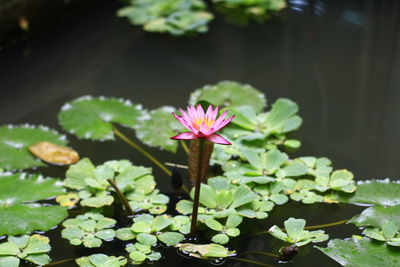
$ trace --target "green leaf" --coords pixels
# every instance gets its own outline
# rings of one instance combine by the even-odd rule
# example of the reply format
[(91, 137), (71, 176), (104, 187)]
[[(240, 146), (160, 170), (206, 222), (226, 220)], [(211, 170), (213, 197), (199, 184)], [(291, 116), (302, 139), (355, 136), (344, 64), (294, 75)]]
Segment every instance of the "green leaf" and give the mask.
[(245, 84), (241, 84), (236, 82), (230, 81), (222, 81), (218, 83), (213, 85), (207, 85), (200, 89), (198, 89), (193, 93), (191, 95), (189, 103), (193, 105), (202, 100), (210, 103), (216, 106), (225, 106), (229, 108), (243, 106), (249, 106), (256, 112), (261, 112), (266, 105), (266, 101), (265, 96), (261, 92), (249, 85)]
[(101, 239), (106, 241), (111, 240), (115, 237), (116, 234), (114, 230), (110, 229), (104, 229), (106, 230), (101, 230), (97, 232), (96, 232), (95, 236)]
[(243, 205), (248, 203), (256, 199), (257, 199), (257, 195), (247, 186), (245, 185), (241, 185), (235, 190), (234, 195), (234, 200), (230, 206), (232, 208), (236, 208)]
[(10, 242), (0, 243), (0, 255), (11, 255), (9, 256), (17, 255), (19, 252), (19, 247), (15, 244)]
[(170, 232), (165, 232), (158, 235), (157, 236), (158, 239), (162, 242), (170, 246), (174, 246), (184, 240), (184, 235), (180, 234), (182, 233)]
[(138, 121), (138, 117), (142, 116), (143, 113), (140, 105), (134, 105), (128, 100), (101, 97), (95, 98), (89, 96), (85, 96), (74, 100), (65, 104), (62, 108), (58, 116), (59, 122), (64, 129), (70, 133), (74, 134), (78, 137), (83, 139), (102, 140), (114, 140), (114, 135), (112, 125), (113, 123), (129, 127), (133, 127)]
[(9, 256), (0, 256), (0, 266), (9, 267), (19, 267), (20, 261), (17, 257)]
[(211, 229), (215, 230), (216, 231), (222, 231), (223, 229), (223, 225), (214, 219), (212, 218), (208, 218), (210, 219), (205, 220), (205, 224)]
[(83, 206), (98, 208), (111, 205), (114, 201), (114, 200), (113, 196), (109, 195), (104, 195), (106, 196), (92, 197), (82, 200), (80, 204)]
[(69, 167), (66, 173), (66, 178), (64, 181), (64, 185), (67, 187), (74, 189), (79, 189), (77, 190), (83, 189), (87, 186), (86, 185), (85, 179), (94, 177), (95, 167), (92, 163), (89, 158), (83, 158), (77, 163)]
[(385, 238), (386, 239), (390, 239), (394, 238), (398, 231), (399, 230), (397, 224), (392, 221), (387, 221), (382, 225), (382, 229), (383, 235)]
[(42, 266), (47, 264), (50, 263), (51, 260), (49, 256), (45, 254), (42, 254), (38, 255), (29, 255), (24, 259), (35, 264)]
[(378, 206), (370, 207), (366, 209), (360, 214), (353, 217), (348, 223), (352, 223), (359, 227), (375, 227), (379, 228), (387, 221), (391, 221), (396, 223), (398, 228), (400, 228), (400, 205), (395, 206), (387, 207), (382, 206)]
[(281, 98), (276, 101), (272, 106), (272, 110), (268, 113), (266, 121), (266, 125), (269, 130), (274, 133), (284, 133), (295, 130), (299, 128), (302, 122), (301, 118), (294, 114), (298, 113), (298, 108), (297, 104), (290, 100)]
[(226, 223), (226, 227), (229, 228), (234, 228), (238, 226), (242, 223), (243, 219), (242, 217), (235, 214), (230, 214), (227, 219)]
[(152, 226), (152, 230), (153, 232), (157, 232), (162, 230), (169, 226), (169, 225), (173, 223), (173, 219), (171, 218), (167, 215), (160, 215), (162, 216), (157, 216), (153, 221)]
[(141, 221), (139, 221), (134, 223), (131, 228), (134, 232), (139, 233), (150, 233), (152, 229), (151, 230), (151, 226), (147, 223), (149, 222)]
[(218, 234), (213, 236), (211, 241), (216, 243), (224, 245), (225, 244), (229, 242), (229, 236), (228, 236), (225, 234)]
[(282, 164), (288, 160), (288, 156), (284, 153), (277, 150), (273, 150), (266, 153), (266, 155), (265, 168), (269, 174), (275, 173), (275, 172)]
[(143, 262), (146, 258), (146, 255), (144, 253), (137, 251), (132, 251), (129, 255), (129, 256), (134, 262), (135, 263), (139, 263)]
[(257, 115), (253, 108), (250, 106), (241, 106), (237, 107), (229, 107), (230, 111), (234, 114), (235, 114), (235, 119), (231, 122), (245, 129), (251, 130), (255, 130), (257, 126), (257, 124), (256, 124), (258, 120)]
[(50, 198), (65, 193), (64, 189), (59, 183), (58, 179), (49, 178), (45, 178), (39, 175), (29, 175), (25, 173), (18, 174), (14, 174), (7, 176), (0, 176), (0, 207), (4, 206), (8, 207), (17, 204)]
[(40, 254), (49, 252), (51, 250), (51, 246), (49, 244), (50, 241), (49, 238), (39, 235), (32, 235), (29, 239), (27, 245), (28, 246), (24, 249), (24, 253), (29, 254)]
[(155, 245), (157, 242), (157, 238), (153, 235), (146, 233), (139, 233), (136, 237), (136, 238), (140, 243), (144, 245), (151, 246)]
[[(213, 188), (210, 186), (206, 184), (201, 184), (200, 193), (200, 203), (205, 206), (209, 208), (216, 208), (217, 206), (216, 198), (216, 194)], [(191, 192), (191, 197), (193, 200), (194, 196), (194, 187), (193, 190)]]
[(284, 222), (285, 228), (288, 235), (291, 239), (296, 240), (301, 236), (302, 232), (304, 229), (306, 222), (304, 219), (298, 219), (290, 218)]
[(140, 140), (145, 144), (154, 147), (159, 147), (168, 151), (175, 153), (178, 146), (178, 142), (169, 138), (174, 136), (183, 129), (179, 122), (172, 116), (172, 112), (176, 112), (175, 108), (167, 106), (165, 106), (158, 109), (148, 112), (138, 120), (138, 123), (134, 127), (136, 131), (136, 137)]
[(275, 225), (271, 227), (268, 231), (271, 235), (281, 240), (285, 241), (289, 241), (288, 236), (286, 233), (281, 230), (278, 226)]
[(14, 205), (9, 207), (0, 207), (0, 236), (5, 234), (9, 235), (13, 235), (28, 234), (36, 230), (46, 231), (57, 225), (65, 219), (68, 215), (67, 208), (59, 206), (38, 206), (18, 205)]
[(41, 142), (48, 142), (59, 145), (65, 146), (67, 143), (65, 136), (59, 134), (59, 133), (44, 126), (32, 126), (28, 125), (18, 126), (9, 125), (0, 127), (0, 168), (7, 170), (29, 169), (28, 168), (44, 166), (46, 165), (39, 159), (29, 152), (28, 148), (32, 145)]
[(301, 176), (307, 174), (308, 170), (308, 167), (305, 165), (297, 161), (292, 161), (283, 168), (282, 171), (284, 171), (285, 177), (292, 177)]
[(391, 249), (384, 243), (374, 242), (367, 238), (357, 239), (359, 238), (353, 238), (348, 240), (341, 240), (337, 239), (331, 240), (326, 248), (316, 247), (321, 251), (334, 260), (338, 262), (341, 266), (356, 267), (361, 266), (365, 267), (388, 266), (398, 266), (399, 260), (399, 251)]
[(126, 241), (134, 239), (136, 236), (132, 231), (132, 229), (130, 228), (121, 228), (116, 231), (116, 237), (121, 240)]
[(388, 206), (400, 205), (400, 194), (397, 193), (400, 192), (400, 184), (396, 181), (391, 181), (388, 179), (383, 180), (370, 180), (357, 183), (357, 190), (352, 194), (337, 193), (337, 200), (344, 203), (351, 203), (356, 204), (360, 203), (377, 205)]

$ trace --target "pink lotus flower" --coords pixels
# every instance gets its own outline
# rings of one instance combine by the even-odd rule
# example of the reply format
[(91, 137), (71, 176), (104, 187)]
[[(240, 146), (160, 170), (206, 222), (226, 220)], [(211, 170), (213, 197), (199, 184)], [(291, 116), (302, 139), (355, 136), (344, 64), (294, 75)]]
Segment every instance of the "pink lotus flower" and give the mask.
[(227, 112), (225, 112), (217, 119), (218, 111), (218, 106), (213, 110), (212, 106), (210, 105), (205, 113), (201, 105), (197, 105), (197, 109), (193, 106), (187, 107), (187, 114), (183, 109), (179, 109), (182, 116), (172, 113), (175, 118), (185, 127), (190, 131), (181, 133), (171, 138), (171, 139), (177, 140), (204, 139), (214, 143), (226, 145), (231, 145), (231, 143), (221, 136), (214, 133), (227, 125), (235, 116), (225, 119)]

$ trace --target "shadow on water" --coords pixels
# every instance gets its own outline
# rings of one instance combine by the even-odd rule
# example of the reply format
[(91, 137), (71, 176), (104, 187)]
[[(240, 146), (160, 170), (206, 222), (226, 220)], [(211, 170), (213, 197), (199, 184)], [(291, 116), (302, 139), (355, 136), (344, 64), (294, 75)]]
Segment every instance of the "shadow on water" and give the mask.
[[(89, 14), (18, 45), (0, 51), (0, 123), (22, 123), (43, 124), (57, 128), (57, 113), (64, 102), (85, 94), (125, 97), (142, 104), (147, 108), (155, 108), (164, 105), (185, 106), (191, 91), (205, 84), (230, 79), (251, 84), (265, 93), (270, 104), (279, 97), (288, 97), (298, 103), (305, 124), (294, 135), (304, 143), (298, 155), (326, 156), (333, 160), (335, 168), (348, 168), (360, 179), (396, 177), (399, 171), (397, 155), (400, 148), (400, 104), (400, 46), (399, 39), (400, 28), (399, 1), (344, 1), (317, 1), (289, 0), (289, 8), (263, 25), (251, 24), (247, 28), (227, 24), (220, 17), (211, 23), (211, 32), (196, 37), (180, 38), (146, 33), (115, 16), (116, 1), (99, 1)], [(363, 208), (352, 206), (322, 205), (306, 205), (291, 203), (274, 209), (266, 220), (258, 220), (245, 230), (259, 231), (268, 229), (273, 224), (281, 225), (288, 216), (306, 218), (309, 225), (321, 224), (349, 218)], [(148, 161), (119, 141), (99, 143), (78, 140), (70, 135), (71, 146), (78, 149), (83, 157), (90, 157), (97, 164), (107, 160), (127, 158), (139, 165), (151, 165)], [(49, 231), (55, 249), (50, 253), (54, 261), (86, 254), (90, 252), (69, 245), (67, 240), (59, 239), (60, 229)], [(310, 246), (301, 250), (295, 261), (284, 266), (338, 266), (334, 262)], [(245, 240), (235, 240), (231, 246), (241, 251), (250, 250), (278, 251), (280, 243), (264, 235)], [(177, 256), (174, 251), (166, 249), (165, 258), (150, 266), (205, 266), (205, 262), (197, 260), (193, 262)], [(326, 229), (331, 237), (345, 238), (358, 231), (351, 224)], [(164, 191), (169, 191), (169, 180), (162, 172), (155, 171), (159, 186)], [(106, 245), (106, 252), (119, 254), (123, 246), (120, 242)], [(64, 168), (44, 169), (45, 174), (63, 177)], [(150, 148), (162, 159), (172, 161), (169, 154)], [(174, 158), (177, 163), (185, 163), (184, 152)], [(246, 264), (229, 261), (225, 266), (248, 266)], [(273, 260), (256, 256), (258, 260), (277, 265)], [(57, 266), (72, 266), (71, 262)]]

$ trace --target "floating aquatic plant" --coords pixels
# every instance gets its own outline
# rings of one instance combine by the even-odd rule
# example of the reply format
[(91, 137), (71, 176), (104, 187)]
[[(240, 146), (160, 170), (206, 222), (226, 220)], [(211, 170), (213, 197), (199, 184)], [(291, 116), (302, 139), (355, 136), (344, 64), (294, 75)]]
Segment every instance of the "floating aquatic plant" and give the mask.
[[(87, 157), (68, 167), (65, 180), (5, 171), (47, 166), (29, 151), (41, 144), (55, 152), (55, 157), (69, 155), (70, 149), (65, 149), (66, 137), (44, 126), (0, 126), (0, 235), (9, 235), (0, 244), (0, 265), (18, 266), (21, 259), (42, 265), (50, 262), (48, 239), (37, 235), (27, 236), (35, 231), (48, 231), (68, 217), (67, 208), (77, 216), (64, 221), (62, 234), (71, 244), (97, 248), (115, 237), (123, 241), (127, 257), (96, 254), (76, 259), (78, 266), (123, 266), (129, 263), (140, 264), (146, 261), (156, 261), (162, 258), (160, 245), (173, 247), (190, 256), (210, 260), (225, 258), (248, 261), (235, 255), (235, 251), (221, 245), (234, 246), (233, 238), (246, 238), (243, 223), (251, 223), (252, 219), (266, 220), (272, 210), (290, 201), (298, 201), (305, 204), (322, 203), (345, 203), (374, 205), (348, 221), (363, 228), (364, 239), (355, 235), (352, 239), (330, 241), (327, 248), (317, 248), (343, 265), (362, 266), (394, 266), (399, 255), (396, 247), (400, 245), (399, 220), (399, 182), (387, 179), (356, 182), (351, 171), (334, 169), (330, 160), (324, 157), (301, 156), (295, 158), (291, 152), (302, 144), (288, 135), (302, 125), (297, 104), (288, 99), (279, 99), (267, 109), (265, 96), (254, 87), (229, 80), (195, 90), (190, 98), (188, 111), (180, 110), (180, 116), (175, 108), (166, 106), (149, 111), (128, 100), (102, 97), (83, 97), (64, 104), (59, 116), (60, 124), (68, 132), (80, 138), (94, 140), (112, 140), (116, 137), (135, 149), (161, 169), (174, 184), (174, 195), (167, 196), (158, 190), (151, 168), (136, 166), (127, 160), (111, 160), (96, 166)], [(312, 242), (322, 242), (329, 238), (324, 232), (308, 230), (341, 224), (349, 220), (317, 226), (305, 226), (305, 220), (291, 218), (284, 222), (285, 230), (273, 225), (269, 233), (290, 245), (281, 249), (281, 259), (292, 259), (300, 247)], [(181, 162), (169, 163), (173, 170), (118, 129), (121, 124), (144, 144), (176, 153), (180, 145), (188, 154), (188, 175), (175, 169), (182, 166)], [(188, 236), (201, 235), (202, 244), (182, 243)], [(256, 254), (279, 257), (268, 252), (248, 252), (239, 254)], [(44, 161), (53, 163), (45, 152)], [(36, 244), (39, 248), (35, 253), (31, 253)], [(41, 153), (49, 150), (39, 146)], [(170, 140), (171, 135), (180, 142)], [(185, 140), (190, 140), (190, 146), (186, 145)], [(125, 211), (120, 212), (120, 203)], [(189, 132), (181, 133), (185, 127)], [(55, 205), (53, 198), (61, 205)], [(218, 146), (213, 144), (233, 144)]]
[(20, 266), (20, 260), (24, 260), (40, 266), (48, 264), (51, 260), (48, 254), (51, 249), (50, 242), (49, 238), (44, 236), (35, 234), (31, 236), (25, 235), (18, 237), (13, 236), (9, 236), (6, 242), (0, 244), (0, 266), (16, 267)]

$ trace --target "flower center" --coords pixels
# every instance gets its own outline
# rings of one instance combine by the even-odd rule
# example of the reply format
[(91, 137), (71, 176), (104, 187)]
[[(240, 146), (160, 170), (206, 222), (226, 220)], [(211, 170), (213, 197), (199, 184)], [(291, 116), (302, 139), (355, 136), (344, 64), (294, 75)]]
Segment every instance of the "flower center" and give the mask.
[(207, 131), (211, 128), (215, 121), (214, 120), (210, 120), (207, 118), (197, 118), (199, 119), (195, 119), (192, 124), (192, 127), (199, 131), (200, 131), (201, 125), (202, 125), (204, 121), (204, 123), (206, 126), (206, 131)]

